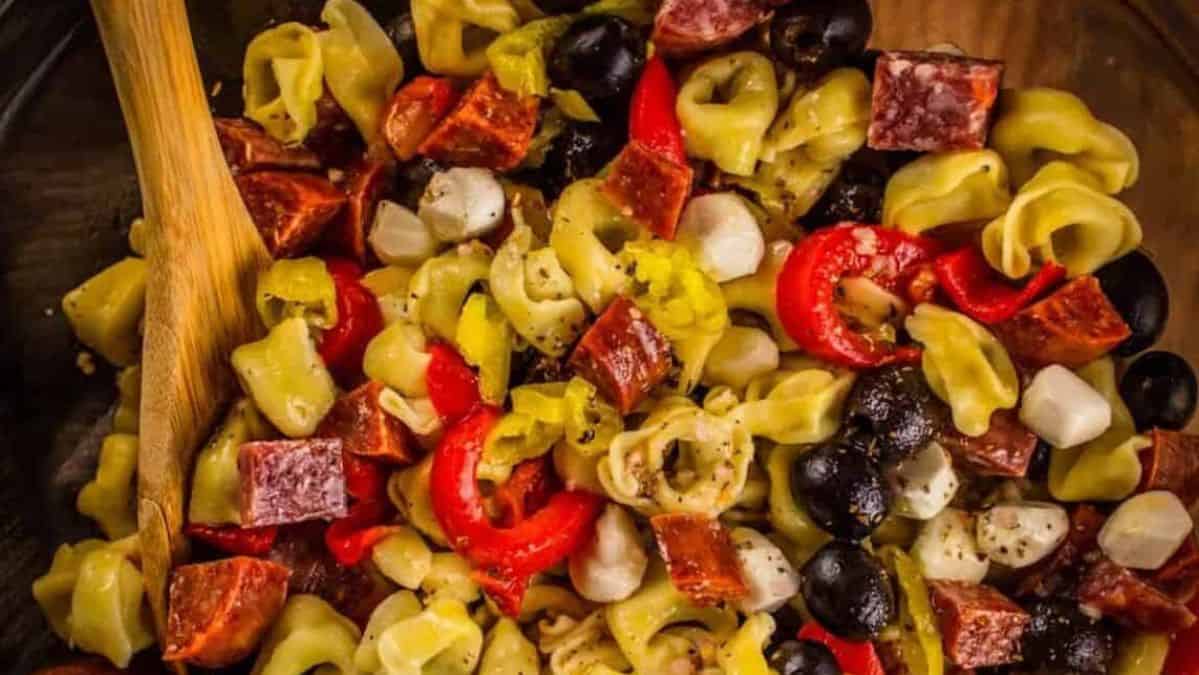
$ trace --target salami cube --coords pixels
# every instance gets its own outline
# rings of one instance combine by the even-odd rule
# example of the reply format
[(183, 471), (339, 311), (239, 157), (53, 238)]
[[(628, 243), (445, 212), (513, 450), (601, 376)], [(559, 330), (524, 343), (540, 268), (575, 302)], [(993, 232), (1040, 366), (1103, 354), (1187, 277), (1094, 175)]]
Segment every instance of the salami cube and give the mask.
[(342, 443), (341, 439), (315, 438), (313, 439), (254, 442), (243, 444), (239, 451), (238, 463), (240, 476), (241, 519), (243, 527), (256, 527), (303, 522), (308, 520), (341, 518), (347, 515), (345, 478), (342, 460)]
[(379, 397), (385, 387), (379, 382), (371, 381), (340, 397), (316, 431), (317, 437), (341, 439), (343, 452), (395, 464), (405, 465), (415, 461), (414, 447), (404, 424), (383, 410), (379, 403)]
[(1131, 630), (1159, 633), (1174, 633), (1190, 627), (1195, 621), (1195, 616), (1182, 604), (1169, 597), (1130, 571), (1106, 558), (1102, 558), (1091, 566), (1083, 577), (1077, 589), (1078, 602), (1085, 608), (1112, 619)]
[(749, 590), (742, 576), (738, 555), (730, 534), (717, 520), (700, 514), (677, 513), (655, 515), (650, 519), (660, 552), (667, 566), (673, 585), (697, 606), (709, 606), (722, 602), (738, 600), (748, 595)]
[(539, 102), (537, 96), (523, 96), (504, 89), (490, 72), (473, 84), (456, 107), (433, 131), (418, 149), (421, 154), (448, 165), (486, 168), (503, 171), (515, 168), (525, 158), (537, 124)]
[(661, 5), (655, 18), (652, 39), (656, 48), (666, 54), (689, 54), (707, 50), (732, 41), (748, 31), (768, 16), (770, 9), (769, 4), (760, 0), (666, 0)]
[(247, 208), (269, 252), (276, 258), (292, 257), (300, 254), (320, 237), (326, 225), (336, 217), (346, 202), (345, 195), (324, 177), (310, 174), (276, 171), (261, 171), (237, 176), (235, 180)]
[(977, 437), (965, 436), (948, 424), (941, 432), (939, 441), (951, 454), (956, 465), (983, 476), (1010, 477), (1022, 477), (1026, 474), (1037, 444), (1037, 437), (1022, 424), (1014, 410), (999, 410), (992, 415), (987, 432)]
[(320, 161), (316, 154), (302, 147), (289, 147), (269, 135), (258, 125), (248, 120), (237, 118), (215, 118), (214, 123), (219, 141), (227, 162), (234, 174), (270, 169), (316, 170), (320, 168)]
[(366, 243), (367, 231), (374, 218), (378, 204), (391, 187), (392, 175), (390, 167), (382, 162), (366, 159), (359, 159), (349, 168), (340, 186), (346, 197), (346, 203), (340, 214), (325, 231), (324, 240), (330, 249), (365, 265), (366, 259)]
[(946, 656), (956, 666), (967, 669), (1008, 664), (1019, 661), (1021, 638), (1031, 618), (1025, 611), (994, 588), (986, 585), (958, 581), (928, 580), (932, 604), (940, 626)]
[(1139, 454), (1143, 470), (1141, 483), (1138, 491), (1165, 490), (1175, 493), (1184, 504), (1190, 504), (1199, 498), (1199, 436), (1155, 428), (1150, 433), (1151, 447)]
[(661, 238), (673, 241), (681, 214), (691, 190), (693, 172), (690, 167), (676, 162), (638, 141), (632, 141), (625, 147), (612, 164), (611, 170), (602, 187), (603, 193), (627, 217), (639, 223)]
[(1050, 296), (1022, 310), (1010, 319), (994, 326), (995, 332), (1012, 357), (1022, 365), (1034, 368), (1057, 364), (1070, 368), (1078, 368), (1106, 354), (1130, 335), (1130, 330), (1101, 289), (1097, 278), (1088, 275), (1079, 277), (1062, 286)]
[(334, 559), (324, 541), (325, 526), (318, 523), (306, 523), (282, 528), (268, 559), (283, 566), (291, 571), (288, 587), (291, 594), (314, 594), (328, 602), (340, 613), (361, 625), (365, 624), (376, 607), (396, 589), (373, 565), (366, 561), (355, 566), (342, 566)]
[(1187, 603), (1199, 592), (1199, 542), (1193, 532), (1184, 542), (1178, 551), (1160, 568), (1152, 574), (1150, 581), (1153, 585), (1178, 602)]
[(250, 557), (236, 557), (207, 563), (183, 565), (173, 571), (169, 587), (169, 607), (163, 660), (179, 661), (206, 668), (223, 668), (239, 662), (251, 653), (279, 614), (286, 598), (289, 573), (287, 568), (272, 562)]
[(669, 342), (652, 324), (640, 309), (627, 297), (621, 296), (616, 298), (583, 336), (571, 356), (570, 363), (581, 376), (593, 384), (624, 414), (630, 413), (648, 394), (652, 389), (666, 378), (673, 362)]
[(1076, 577), (1075, 568), (1089, 554), (1098, 548), (1097, 538), (1106, 518), (1097, 508), (1087, 504), (1075, 506), (1070, 515), (1070, 529), (1065, 540), (1046, 558), (1025, 570), (1016, 587), (1016, 596), (1033, 595), (1044, 598), (1056, 595), (1070, 585)]
[(991, 112), (998, 95), (1004, 67), (1001, 62), (977, 59), (942, 53), (902, 51), (888, 51), (879, 56), (875, 69), (871, 122), (868, 132), (868, 146), (878, 150), (904, 150), (935, 152), (965, 149), (981, 149), (985, 144)]
[(382, 133), (395, 156), (402, 161), (408, 161), (416, 157), (419, 147), (459, 100), (451, 79), (425, 76), (418, 76), (395, 93), (383, 116)]

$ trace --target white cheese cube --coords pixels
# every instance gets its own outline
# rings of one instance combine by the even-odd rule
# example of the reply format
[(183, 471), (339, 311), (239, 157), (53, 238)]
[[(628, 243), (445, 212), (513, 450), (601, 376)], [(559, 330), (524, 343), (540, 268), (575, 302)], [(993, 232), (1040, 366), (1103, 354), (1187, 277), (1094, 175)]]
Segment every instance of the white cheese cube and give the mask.
[(1101, 549), (1112, 561), (1127, 568), (1143, 570), (1157, 570), (1177, 551), (1194, 529), (1192, 520), (1181, 500), (1169, 491), (1150, 491), (1130, 498), (1120, 505), (1107, 520), (1099, 533), (1098, 542)]
[(889, 475), (895, 497), (894, 508), (898, 515), (919, 520), (928, 520), (940, 513), (950, 502), (958, 490), (959, 480), (953, 468), (950, 454), (938, 443), (933, 440)]
[(979, 583), (986, 577), (990, 563), (989, 558), (978, 549), (975, 534), (975, 525), (972, 515), (958, 509), (946, 508), (934, 518), (925, 522), (912, 546), (912, 555), (927, 579), (952, 580)]
[(592, 539), (569, 557), (568, 569), (571, 580), (577, 592), (583, 597), (594, 602), (603, 603), (620, 601), (632, 595), (640, 586), (648, 564), (648, 557), (642, 547), (641, 538), (631, 517), (623, 508), (615, 504), (609, 504), (596, 522), (595, 532)]
[(421, 199), (418, 214), (421, 220), (425, 221), (439, 240), (446, 242), (461, 242), (484, 235), (495, 229), (503, 220), (505, 213), (505, 196), (502, 186), (490, 171), (480, 168), (454, 168), (433, 175)]
[(1065, 367), (1055, 364), (1040, 370), (1033, 378), (1023, 395), (1019, 416), (1021, 422), (1036, 434), (1057, 448), (1067, 448), (1076, 446), (1096, 438), (1105, 432), (1111, 424), (1111, 406), (1106, 399), (1086, 382)]
[(778, 609), (800, 591), (799, 575), (778, 546), (762, 534), (751, 528), (742, 527), (733, 529), (731, 535), (737, 554), (743, 578), (749, 590), (749, 594), (738, 602), (738, 609), (747, 614), (759, 612), (772, 612)]
[(993, 560), (1013, 568), (1023, 568), (1042, 560), (1057, 548), (1067, 536), (1070, 526), (1067, 511), (1057, 504), (1030, 501), (998, 504), (980, 514), (977, 519), (977, 536), (979, 548)]
[(428, 225), (409, 209), (396, 203), (384, 200), (378, 204), (373, 224), (368, 237), (368, 242), (378, 259), (388, 265), (417, 265), (436, 254), (439, 247), (439, 242)]
[(675, 241), (690, 251), (700, 268), (719, 283), (755, 274), (765, 255), (765, 242), (756, 218), (742, 199), (733, 193), (714, 193), (693, 198), (683, 210)]

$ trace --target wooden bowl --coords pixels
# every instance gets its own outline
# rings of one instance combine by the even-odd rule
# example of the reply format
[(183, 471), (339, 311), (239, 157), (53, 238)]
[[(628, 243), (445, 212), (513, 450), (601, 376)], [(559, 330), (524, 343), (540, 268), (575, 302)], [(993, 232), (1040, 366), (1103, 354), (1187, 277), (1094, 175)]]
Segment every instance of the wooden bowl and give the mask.
[[(0, 303), (5, 325), (0, 335), (0, 531), (6, 550), (0, 565), (0, 663), (10, 664), (9, 672), (23, 673), (66, 654), (49, 632), (30, 594), (29, 584), (47, 568), (54, 546), (93, 534), (89, 524), (73, 512), (74, 493), (90, 476), (115, 392), (112, 371), (104, 367), (88, 377), (76, 367), (77, 347), (58, 308), (62, 294), (125, 253), (127, 225), (141, 211), (132, 159), (104, 57), (83, 3), (73, 0), (17, 0), (0, 11), (0, 53), (6, 57), (0, 77)], [(1087, 101), (1098, 116), (1128, 132), (1141, 151), (1142, 177), (1133, 189), (1121, 195), (1142, 219), (1148, 248), (1171, 284), (1172, 316), (1161, 348), (1177, 351), (1199, 365), (1199, 341), (1189, 337), (1190, 323), (1199, 318), (1199, 77), (1199, 5), (1190, 0), (875, 0), (875, 47), (916, 48), (952, 41), (970, 54), (1006, 60), (1008, 86), (1039, 84), (1070, 89)], [(193, 29), (218, 113), (237, 114), (241, 103), (238, 76), (244, 44), (275, 17), (316, 19), (321, 0), (193, 0)], [(395, 0), (371, 0), (365, 3), (384, 15), (401, 4)]]

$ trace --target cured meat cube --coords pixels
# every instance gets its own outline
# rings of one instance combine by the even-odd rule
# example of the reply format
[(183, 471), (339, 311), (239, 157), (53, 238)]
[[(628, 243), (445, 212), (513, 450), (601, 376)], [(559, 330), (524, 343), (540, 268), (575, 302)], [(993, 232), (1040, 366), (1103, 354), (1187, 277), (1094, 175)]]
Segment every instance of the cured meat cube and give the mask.
[(939, 441), (949, 451), (957, 465), (984, 476), (1011, 477), (1022, 477), (1026, 474), (1037, 444), (1037, 437), (1021, 423), (1015, 410), (999, 410), (992, 415), (987, 432), (978, 437), (965, 436), (948, 424), (941, 432)]
[(371, 381), (340, 397), (315, 432), (318, 437), (341, 439), (342, 450), (356, 455), (395, 464), (408, 464), (415, 460), (414, 447), (405, 426), (399, 420), (383, 411), (379, 403), (379, 397), (385, 387), (379, 382)]
[(302, 147), (289, 147), (269, 135), (258, 125), (251, 121), (238, 118), (215, 118), (214, 123), (218, 138), (227, 162), (234, 174), (270, 169), (316, 170), (320, 168), (320, 161), (316, 154)]
[(683, 513), (669, 513), (653, 516), (650, 520), (661, 554), (667, 566), (673, 585), (696, 605), (705, 606), (739, 599), (748, 595), (749, 590), (742, 576), (736, 549), (729, 532), (716, 520), (703, 515)]
[(1165, 490), (1175, 493), (1184, 504), (1190, 504), (1199, 498), (1199, 436), (1155, 428), (1150, 432), (1151, 446), (1140, 453), (1139, 457), (1142, 465), (1142, 480), (1138, 491)]
[(652, 324), (640, 309), (627, 297), (621, 296), (616, 298), (583, 336), (571, 356), (570, 363), (581, 376), (593, 384), (624, 414), (631, 412), (655, 386), (665, 379), (673, 363), (669, 342)]
[(689, 166), (677, 163), (638, 141), (632, 141), (621, 152), (612, 165), (611, 170), (602, 187), (604, 194), (627, 217), (639, 223), (661, 238), (673, 241), (681, 214), (691, 190), (693, 171)]
[(1160, 633), (1174, 633), (1190, 627), (1195, 621), (1195, 616), (1183, 605), (1167, 596), (1128, 570), (1106, 558), (1102, 558), (1091, 566), (1080, 582), (1077, 592), (1078, 601), (1086, 608), (1113, 619), (1131, 630)]
[(272, 562), (249, 557), (237, 557), (206, 563), (182, 565), (173, 571), (169, 588), (169, 607), (163, 660), (180, 661), (207, 668), (222, 668), (241, 661), (252, 652), (280, 612), (286, 598), (289, 569)]
[(268, 559), (289, 569), (291, 573), (288, 584), (289, 592), (293, 594), (315, 594), (330, 603), (342, 614), (360, 625), (364, 625), (375, 608), (396, 589), (368, 561), (349, 567), (338, 564), (329, 551), (324, 540), (325, 525), (320, 523), (305, 523), (282, 528), (274, 546), (268, 555)]
[(456, 107), (433, 131), (418, 149), (421, 154), (443, 163), (456, 166), (479, 167), (502, 171), (514, 168), (524, 159), (535, 131), (539, 104), (536, 96), (522, 96), (504, 89), (490, 72), (473, 84)]
[(706, 50), (732, 41), (741, 36), (767, 17), (770, 10), (769, 3), (762, 0), (666, 0), (661, 5), (655, 18), (652, 39), (656, 48), (667, 54), (687, 54)]
[(1016, 596), (1033, 595), (1046, 598), (1057, 594), (1071, 584), (1077, 577), (1075, 566), (1080, 564), (1086, 555), (1098, 549), (1097, 536), (1106, 518), (1097, 508), (1087, 504), (1075, 506), (1070, 515), (1070, 529), (1065, 540), (1050, 556), (1027, 569), (1016, 587)]
[(308, 134), (304, 142), (305, 146), (317, 154), (324, 166), (333, 167), (342, 167), (352, 164), (357, 158), (361, 157), (366, 149), (362, 138), (352, 120), (336, 101), (326, 87), (323, 93), (316, 103), (317, 115), (316, 124)]
[(300, 254), (320, 237), (326, 225), (336, 217), (346, 202), (345, 195), (325, 178), (311, 174), (276, 171), (260, 171), (237, 176), (235, 180), (247, 208), (269, 252), (276, 258), (292, 257)]
[(1057, 364), (1070, 368), (1078, 368), (1106, 354), (1130, 335), (1130, 330), (1103, 292), (1097, 279), (1089, 275), (1079, 277), (1062, 286), (1050, 296), (1022, 310), (1013, 317), (994, 326), (995, 332), (1012, 357), (1023, 365), (1036, 368)]
[(308, 520), (341, 518), (347, 514), (345, 478), (342, 461), (342, 441), (338, 439), (316, 439), (254, 442), (241, 445), (238, 460), (240, 479), (241, 515), (242, 527), (256, 527), (303, 522)]
[(346, 196), (345, 207), (337, 218), (326, 229), (324, 238), (330, 249), (365, 265), (366, 259), (366, 243), (367, 231), (373, 221), (378, 204), (391, 187), (392, 171), (386, 163), (360, 158), (349, 168), (340, 186)]
[(419, 148), (438, 123), (442, 121), (459, 99), (450, 79), (425, 76), (419, 76), (397, 91), (385, 111), (383, 117), (382, 133), (395, 156), (402, 161), (408, 161), (416, 157)]
[(998, 95), (1004, 67), (1001, 62), (977, 59), (942, 53), (902, 51), (887, 51), (879, 57), (875, 69), (871, 122), (868, 132), (868, 144), (872, 149), (935, 152), (963, 149), (981, 149), (985, 144), (991, 112)]
[(1160, 568), (1152, 574), (1150, 581), (1153, 585), (1178, 602), (1187, 603), (1194, 597), (1199, 589), (1199, 543), (1193, 533), (1184, 542), (1181, 548)]
[(940, 626), (946, 656), (956, 666), (967, 669), (1008, 664), (1020, 660), (1020, 640), (1031, 618), (1024, 610), (990, 586), (959, 581), (929, 580), (932, 604)]

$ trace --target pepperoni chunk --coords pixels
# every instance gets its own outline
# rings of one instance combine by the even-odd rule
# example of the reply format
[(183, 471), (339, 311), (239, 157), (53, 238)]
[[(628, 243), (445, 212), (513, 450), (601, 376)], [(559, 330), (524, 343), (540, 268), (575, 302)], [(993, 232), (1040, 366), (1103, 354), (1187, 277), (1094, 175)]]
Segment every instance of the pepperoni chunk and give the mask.
[(1075, 506), (1070, 515), (1070, 529), (1064, 542), (1045, 559), (1025, 571), (1016, 587), (1016, 596), (1033, 595), (1044, 598), (1056, 595), (1072, 583), (1075, 577), (1074, 568), (1090, 553), (1096, 550), (1098, 534), (1106, 518), (1097, 508), (1087, 504)]
[(677, 55), (699, 52), (730, 42), (741, 36), (767, 17), (770, 9), (769, 3), (759, 0), (664, 0), (655, 18), (652, 39), (656, 48), (667, 54)]
[(343, 451), (393, 464), (405, 465), (415, 461), (414, 448), (406, 427), (397, 419), (383, 411), (379, 403), (379, 397), (385, 386), (373, 380), (340, 397), (316, 431), (316, 436), (341, 439)]
[(1150, 433), (1152, 445), (1139, 455), (1143, 469), (1139, 491), (1166, 490), (1177, 494), (1184, 504), (1189, 504), (1199, 498), (1199, 436), (1161, 429), (1153, 429)]
[(287, 568), (272, 562), (249, 557), (237, 557), (208, 563), (183, 565), (174, 570), (169, 587), (169, 610), (163, 657), (165, 661), (181, 661), (207, 668), (223, 668), (242, 660), (252, 652), (281, 610), (286, 596), (289, 573)]
[(289, 147), (269, 135), (258, 125), (248, 120), (237, 118), (215, 118), (214, 123), (218, 138), (228, 164), (234, 174), (244, 173), (266, 169), (316, 170), (320, 168), (320, 161), (316, 154), (302, 147)]
[(316, 103), (317, 116), (316, 123), (305, 139), (305, 146), (315, 152), (325, 166), (336, 167), (345, 167), (363, 154), (365, 147), (363, 140), (352, 120), (336, 101), (327, 87)]
[(403, 162), (415, 158), (419, 148), (435, 127), (450, 111), (459, 98), (450, 79), (425, 76), (419, 76), (396, 92), (383, 115), (382, 133), (395, 156)]
[(631, 412), (648, 394), (654, 387), (665, 379), (672, 365), (672, 358), (669, 343), (629, 298), (621, 296), (615, 299), (581, 339), (569, 360), (579, 374), (597, 387), (624, 414)]
[(965, 669), (1009, 664), (1020, 660), (1020, 641), (1031, 618), (1024, 610), (990, 586), (957, 581), (929, 580), (932, 604), (940, 625), (946, 655), (954, 665)]
[(1178, 602), (1189, 603), (1199, 589), (1199, 542), (1193, 532), (1184, 542), (1181, 548), (1160, 568), (1154, 572), (1149, 581), (1156, 587)]
[(1081, 605), (1114, 620), (1132, 630), (1159, 633), (1174, 633), (1190, 627), (1195, 623), (1195, 616), (1182, 604), (1172, 599), (1126, 569), (1104, 557), (1089, 568), (1078, 587), (1077, 596)]
[(952, 455), (956, 463), (982, 476), (1021, 477), (1026, 474), (1037, 444), (1037, 437), (1020, 422), (1014, 410), (999, 410), (991, 416), (989, 431), (978, 437), (969, 437), (948, 426), (941, 431), (940, 442)]
[(537, 123), (539, 103), (535, 95), (522, 96), (504, 89), (490, 72), (473, 84), (456, 107), (424, 141), (418, 150), (421, 154), (447, 165), (479, 167), (502, 171), (516, 168), (527, 154)]
[(707, 606), (743, 598), (749, 593), (742, 575), (735, 546), (728, 531), (716, 520), (699, 514), (669, 513), (654, 516), (650, 519), (660, 552), (667, 566), (673, 585), (696, 605)]
[(337, 219), (326, 229), (325, 240), (333, 251), (365, 264), (367, 231), (373, 221), (378, 203), (390, 188), (392, 175), (391, 167), (383, 162), (362, 159), (355, 162), (348, 170), (341, 187), (346, 196), (346, 205)]
[(639, 223), (661, 238), (673, 241), (680, 216), (691, 190), (693, 171), (689, 166), (677, 163), (639, 141), (631, 141), (615, 160), (602, 188), (605, 195), (627, 217)]
[(255, 442), (243, 444), (240, 449), (238, 461), (240, 477), (241, 517), (243, 527), (256, 527), (303, 522), (308, 520), (341, 518), (347, 514), (346, 499), (346, 482), (343, 468), (341, 439), (313, 439)]
[(1103, 292), (1097, 279), (1090, 275), (1079, 277), (1064, 285), (1048, 297), (1022, 310), (1018, 314), (994, 327), (996, 333), (1013, 358), (1024, 365), (1037, 368), (1057, 363), (1069, 368), (1080, 367), (1108, 353), (1130, 335), (1130, 330)]
[(320, 523), (306, 523), (281, 528), (278, 539), (267, 557), (291, 571), (288, 587), (292, 594), (315, 594), (330, 603), (341, 613), (360, 625), (365, 624), (373, 610), (394, 591), (394, 587), (367, 561), (350, 567), (339, 565), (326, 546), (324, 540), (325, 525)]
[(328, 223), (336, 217), (346, 202), (345, 195), (325, 178), (310, 174), (276, 171), (261, 171), (237, 176), (235, 180), (248, 210), (269, 252), (276, 258), (297, 256), (318, 239)]

